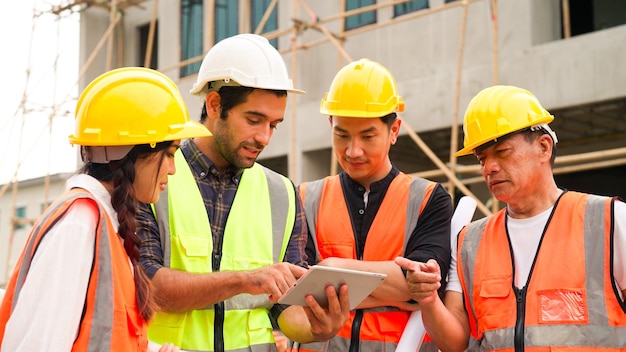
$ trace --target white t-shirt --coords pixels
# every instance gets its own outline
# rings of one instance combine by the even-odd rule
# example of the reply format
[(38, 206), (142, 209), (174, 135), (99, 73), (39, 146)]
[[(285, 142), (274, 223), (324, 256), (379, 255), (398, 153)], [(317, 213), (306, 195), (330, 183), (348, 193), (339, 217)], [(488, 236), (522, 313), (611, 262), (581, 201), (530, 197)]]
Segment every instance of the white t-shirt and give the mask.
[[(13, 312), (7, 323), (1, 351), (70, 351), (77, 336), (88, 284), (93, 256), (97, 215), (91, 208), (72, 205), (65, 217), (53, 226), (41, 242), (32, 262), (30, 269)], [(67, 179), (67, 189), (78, 187), (86, 189), (101, 203), (112, 220), (116, 231), (118, 226), (117, 214), (111, 206), (110, 194), (99, 181), (87, 175), (79, 174)]]
[[(516, 287), (521, 288), (526, 284), (528, 277), (537, 249), (538, 244), (551, 212), (552, 208), (530, 218), (522, 219), (507, 218), (507, 223), (514, 257), (516, 277), (514, 278)], [(614, 251), (614, 260), (613, 262), (615, 279), (620, 292), (626, 289), (626, 203), (619, 201), (615, 201), (615, 206)], [(458, 275), (456, 259), (457, 251), (457, 240), (456, 236), (452, 236), (452, 255), (447, 287), (446, 290), (458, 292), (462, 292), (461, 286)]]

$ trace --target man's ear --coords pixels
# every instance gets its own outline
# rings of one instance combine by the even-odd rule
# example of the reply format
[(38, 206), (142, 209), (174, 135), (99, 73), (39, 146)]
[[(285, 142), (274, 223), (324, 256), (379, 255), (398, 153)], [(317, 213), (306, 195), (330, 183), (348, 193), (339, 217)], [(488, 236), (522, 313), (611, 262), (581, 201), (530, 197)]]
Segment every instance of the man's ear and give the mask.
[(552, 152), (554, 146), (553, 144), (554, 142), (551, 137), (547, 134), (542, 134), (538, 139), (538, 141), (542, 156), (545, 155), (549, 158), (551, 158)]
[(393, 145), (397, 142), (398, 134), (399, 136), (402, 121), (399, 117), (394, 120), (390, 127), (390, 134), (391, 144)]
[(210, 91), (207, 95), (205, 99), (207, 114), (210, 117), (215, 116), (217, 112), (218, 117), (219, 115), (219, 110), (221, 106), (221, 98), (219, 94), (215, 91)]

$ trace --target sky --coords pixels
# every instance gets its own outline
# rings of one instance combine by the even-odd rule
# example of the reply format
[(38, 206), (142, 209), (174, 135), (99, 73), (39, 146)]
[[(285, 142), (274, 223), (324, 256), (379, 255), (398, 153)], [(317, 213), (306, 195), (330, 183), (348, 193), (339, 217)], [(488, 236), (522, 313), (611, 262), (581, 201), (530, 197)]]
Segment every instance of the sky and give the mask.
[(50, 11), (52, 5), (63, 2), (59, 0), (10, 0), (5, 3), (0, 14), (0, 47), (3, 53), (0, 60), (0, 138), (2, 144), (0, 151), (0, 186), (14, 179), (23, 180), (61, 172), (74, 172), (77, 166), (76, 148), (69, 144), (68, 135), (73, 133), (74, 111), (77, 96), (79, 19), (78, 15), (67, 13), (62, 16), (53, 15)]

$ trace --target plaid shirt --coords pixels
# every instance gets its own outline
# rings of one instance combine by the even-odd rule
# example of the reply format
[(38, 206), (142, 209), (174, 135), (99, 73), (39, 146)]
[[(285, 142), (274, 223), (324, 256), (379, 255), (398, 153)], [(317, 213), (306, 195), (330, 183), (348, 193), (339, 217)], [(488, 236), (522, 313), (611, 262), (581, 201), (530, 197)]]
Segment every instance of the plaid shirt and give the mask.
[[(201, 193), (211, 226), (213, 242), (213, 254), (221, 257), (222, 241), (227, 220), (238, 186), (243, 170), (232, 167), (220, 172), (209, 158), (199, 150), (195, 143), (186, 140), (181, 146), (181, 150), (187, 161)], [(164, 259), (157, 223), (149, 205), (141, 204), (137, 217), (138, 224), (137, 233), (142, 241), (142, 246), (140, 250), (140, 260), (150, 278), (163, 266)], [(284, 261), (306, 267), (305, 247), (308, 235), (305, 216), (299, 196), (297, 197), (295, 222), (288, 245)]]

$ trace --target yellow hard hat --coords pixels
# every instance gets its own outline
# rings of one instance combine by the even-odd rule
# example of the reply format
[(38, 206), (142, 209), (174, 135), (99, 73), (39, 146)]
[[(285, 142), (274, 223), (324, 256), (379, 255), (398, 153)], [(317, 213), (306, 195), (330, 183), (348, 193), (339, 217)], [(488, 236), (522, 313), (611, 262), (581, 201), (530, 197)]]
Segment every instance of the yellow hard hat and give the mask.
[(372, 118), (382, 117), (394, 112), (404, 112), (404, 103), (398, 92), (395, 80), (389, 71), (378, 63), (364, 58), (347, 65), (340, 70), (332, 81), (330, 88), (321, 102), (320, 113), (333, 116)]
[(69, 136), (70, 143), (85, 146), (127, 146), (141, 144), (154, 144), (165, 141), (207, 136), (212, 135), (204, 125), (190, 120), (187, 108), (175, 83), (162, 73), (151, 69), (139, 67), (127, 67), (109, 71), (99, 76), (86, 87), (78, 99), (76, 110), (75, 133)]
[[(464, 148), (456, 152), (456, 157), (471, 154), (477, 148), (486, 143), (496, 140), (502, 136), (534, 126), (550, 123), (555, 119), (547, 110), (543, 108), (535, 96), (529, 91), (513, 86), (496, 85), (482, 90), (471, 100), (466, 111), (463, 124), (464, 134)], [(550, 134), (556, 143), (556, 137), (553, 132)], [(551, 131), (547, 126), (543, 127), (549, 133)]]

